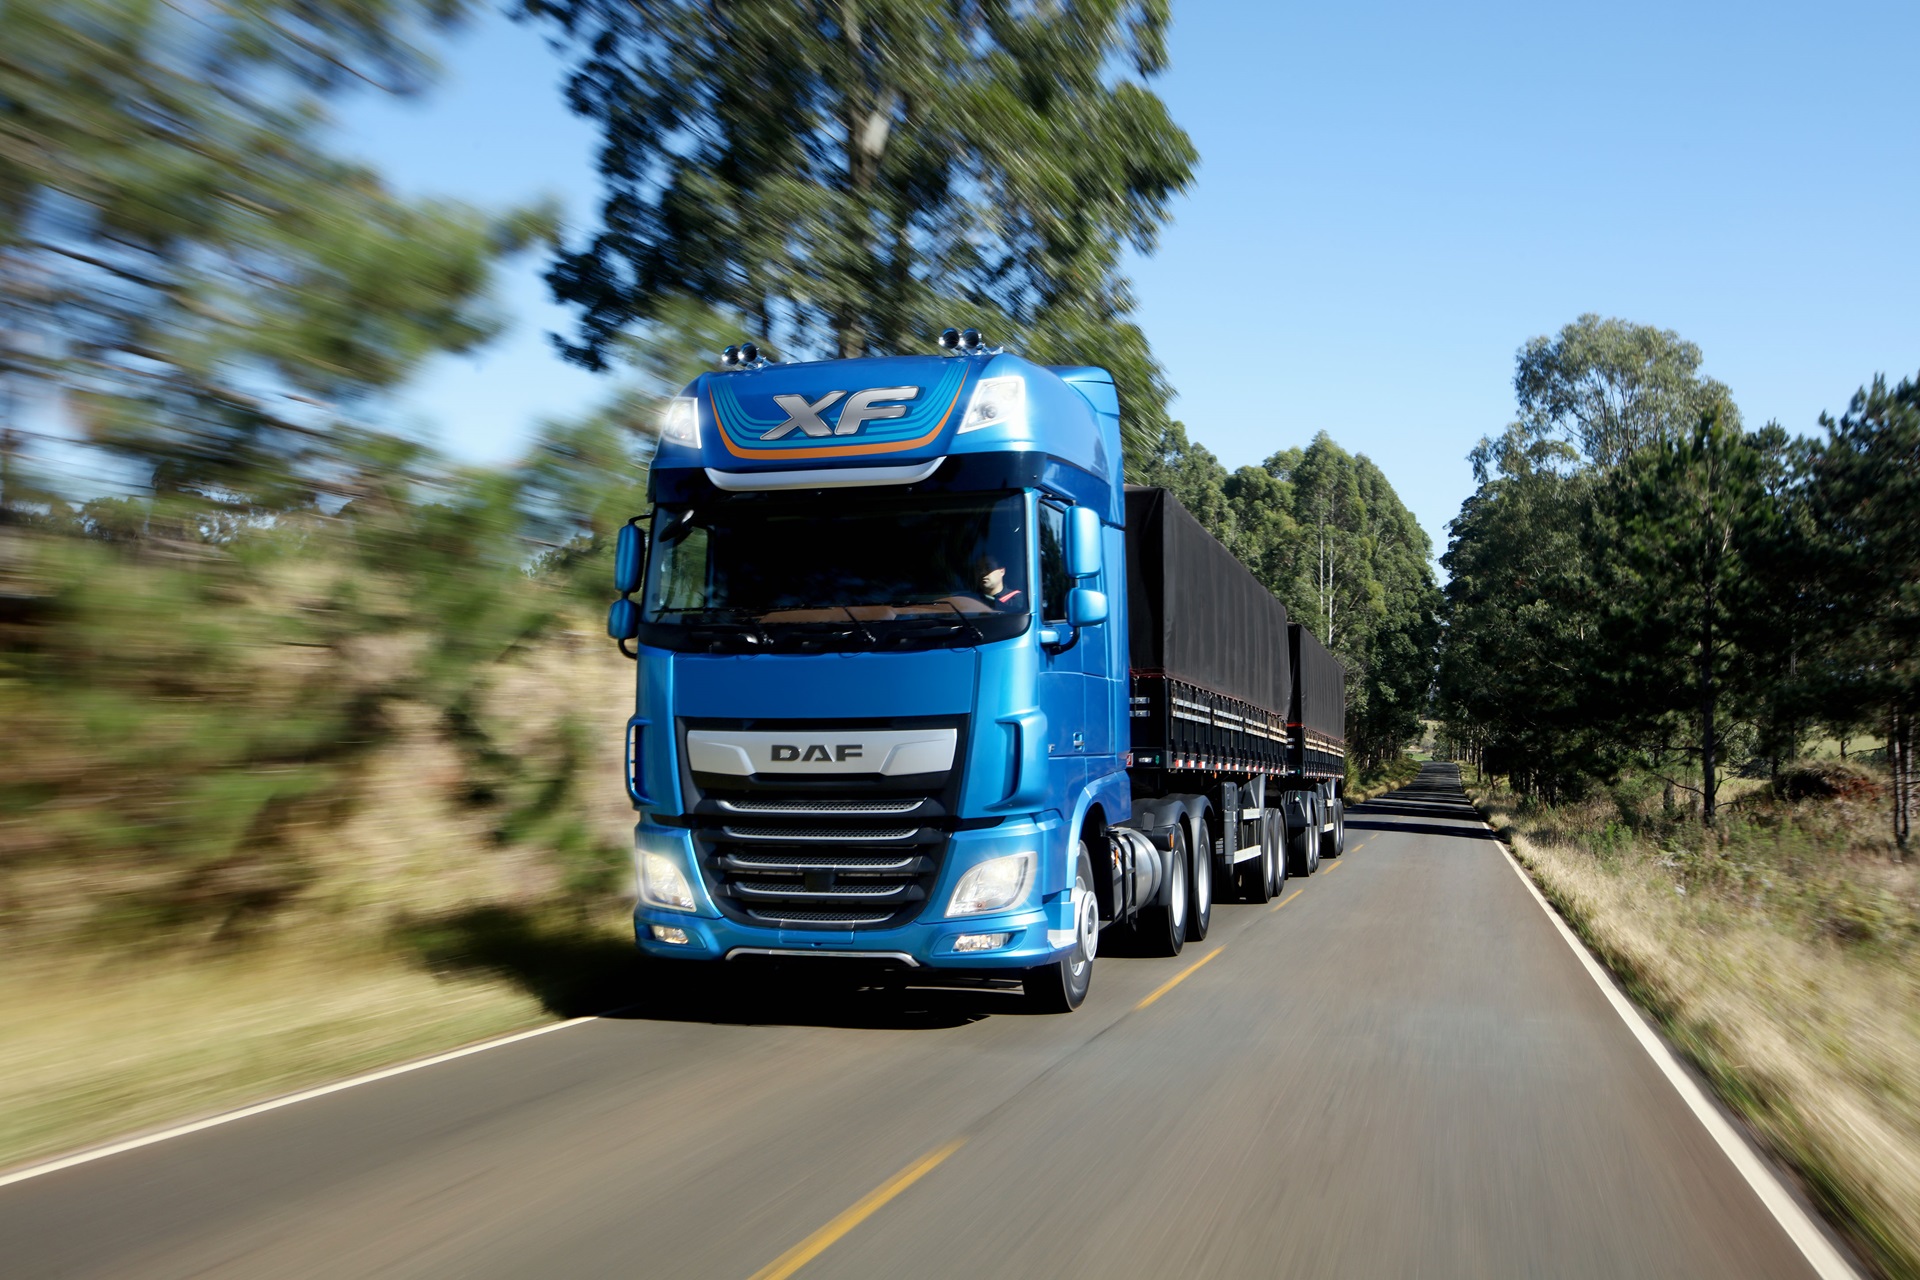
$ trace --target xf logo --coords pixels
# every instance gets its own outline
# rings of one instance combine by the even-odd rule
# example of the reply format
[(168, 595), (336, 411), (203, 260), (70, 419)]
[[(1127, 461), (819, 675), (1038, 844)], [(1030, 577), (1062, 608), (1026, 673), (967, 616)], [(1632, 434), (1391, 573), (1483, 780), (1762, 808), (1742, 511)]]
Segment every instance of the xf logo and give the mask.
[[(809, 437), (845, 436), (857, 433), (866, 422), (900, 418), (908, 412), (907, 403), (884, 403), (912, 401), (922, 389), (912, 386), (871, 388), (855, 392), (849, 397), (845, 391), (830, 391), (816, 401), (809, 401), (804, 395), (786, 394), (773, 396), (776, 404), (788, 417), (762, 436), (763, 441), (780, 439), (797, 430)], [(846, 402), (835, 424), (831, 427), (819, 416), (844, 398)]]

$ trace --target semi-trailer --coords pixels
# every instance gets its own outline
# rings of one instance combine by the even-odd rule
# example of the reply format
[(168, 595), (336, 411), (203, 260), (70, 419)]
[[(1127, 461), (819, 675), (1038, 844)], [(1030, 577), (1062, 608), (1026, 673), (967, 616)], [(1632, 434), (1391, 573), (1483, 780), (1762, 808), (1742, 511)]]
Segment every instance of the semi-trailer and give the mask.
[(1264, 900), (1341, 848), (1344, 674), (1313, 636), (1167, 492), (1123, 485), (1117, 388), (1105, 369), (1039, 365), (949, 330), (942, 354), (775, 364), (731, 347), (719, 371), (699, 375), (666, 409), (649, 477), (650, 515), (629, 520), (618, 539), (609, 632), (637, 662), (636, 707), (627, 727), (627, 789), (636, 809), (637, 943), (649, 955), (714, 961), (851, 959), (891, 968), (1019, 978), (1030, 1001), (1063, 1012), (1084, 1001), (1103, 930), (1127, 929), (1138, 948), (1169, 955), (1207, 933), (1217, 890)]

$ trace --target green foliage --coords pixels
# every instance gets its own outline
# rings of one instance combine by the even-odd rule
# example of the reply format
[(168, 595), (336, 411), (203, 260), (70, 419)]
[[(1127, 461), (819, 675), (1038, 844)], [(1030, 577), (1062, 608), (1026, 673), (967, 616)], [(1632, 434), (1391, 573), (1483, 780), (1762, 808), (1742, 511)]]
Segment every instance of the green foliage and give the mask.
[(1920, 712), (1920, 609), (1912, 595), (1920, 561), (1920, 388), (1876, 380), (1839, 420), (1823, 416), (1825, 441), (1793, 441), (1776, 425), (1744, 432), (1725, 386), (1699, 377), (1700, 351), (1673, 333), (1587, 315), (1552, 340), (1535, 338), (1517, 356), (1518, 422), (1473, 451), (1480, 486), (1453, 523), (1439, 697), (1453, 748), (1538, 799), (1574, 798), (1631, 764), (1664, 777), (1669, 812), (1677, 789), (1697, 795), (1710, 825), (1729, 766), (1776, 773), (1818, 726), (1840, 736), (1874, 723), (1887, 729), (1896, 842), (1906, 845), (1911, 796), (1913, 718)]
[(921, 349), (942, 326), (972, 324), (1040, 359), (1118, 365), (1126, 418), (1145, 429), (1129, 447), (1151, 447), (1167, 394), (1139, 330), (1127, 322), (1132, 300), (1118, 269), (1122, 245), (1149, 251), (1197, 157), (1144, 81), (1164, 67), (1165, 0), (1080, 0), (1042, 7), (875, 0), (830, 7), (752, 0), (716, 7), (684, 0), (525, 0), (525, 11), (556, 29), (576, 55), (567, 100), (602, 129), (601, 173), (608, 191), (599, 231), (583, 246), (561, 254), (549, 278), (559, 298), (580, 308), (579, 339), (564, 348), (588, 367), (603, 367), (623, 332), (660, 324), (676, 299), (695, 298), (737, 316), (775, 349), (855, 356)]
[(492, 259), (542, 233), (549, 218), (531, 209), (495, 218), (442, 202), (401, 200), (366, 169), (329, 156), (319, 146), (324, 96), (354, 81), (384, 81), (399, 92), (419, 86), (430, 68), (414, 38), (464, 11), (462, 0), (386, 0), (373, 4), (266, 3), (188, 11), (143, 0), (21, 0), (8, 6), (0, 62), (0, 245), (0, 408), (18, 416), (31, 405), (64, 402), (94, 444), (128, 462), (162, 499), (146, 536), (230, 534), (234, 516), (293, 509), (340, 489), (341, 445), (368, 396), (396, 385), (434, 353), (471, 349), (498, 328), (485, 299)]

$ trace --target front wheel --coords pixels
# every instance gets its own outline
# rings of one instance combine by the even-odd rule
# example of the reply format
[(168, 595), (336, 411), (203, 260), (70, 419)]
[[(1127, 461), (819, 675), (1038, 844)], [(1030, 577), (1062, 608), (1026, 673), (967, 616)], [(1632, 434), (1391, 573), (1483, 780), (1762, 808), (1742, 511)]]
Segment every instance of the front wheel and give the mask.
[(1092, 963), (1097, 953), (1099, 926), (1097, 899), (1093, 887), (1091, 862), (1085, 843), (1081, 841), (1078, 850), (1072, 895), (1075, 933), (1074, 948), (1068, 955), (1055, 962), (1024, 971), (1021, 982), (1027, 999), (1039, 1012), (1054, 1013), (1072, 1012), (1082, 1005), (1090, 988)]

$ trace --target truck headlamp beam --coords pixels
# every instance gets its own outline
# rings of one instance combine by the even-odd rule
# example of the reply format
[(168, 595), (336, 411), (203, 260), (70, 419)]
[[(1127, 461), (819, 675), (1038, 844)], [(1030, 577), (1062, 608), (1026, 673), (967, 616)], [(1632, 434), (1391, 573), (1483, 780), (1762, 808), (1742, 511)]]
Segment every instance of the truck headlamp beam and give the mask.
[(1023, 429), (1027, 419), (1026, 383), (1023, 377), (1015, 375), (981, 379), (977, 385), (957, 432), (964, 433), (996, 425), (1011, 424)]
[(651, 906), (680, 911), (694, 911), (695, 903), (690, 884), (677, 859), (665, 853), (643, 848), (637, 852), (639, 894), (643, 902)]
[(1035, 855), (1030, 851), (985, 860), (972, 868), (963, 875), (952, 896), (947, 912), (948, 916), (964, 916), (1008, 909), (1017, 905), (1025, 896), (1032, 877)]
[(662, 441), (679, 444), (698, 449), (700, 443), (697, 401), (692, 397), (675, 397), (669, 401), (663, 413), (660, 424), (660, 437)]

